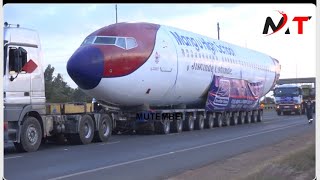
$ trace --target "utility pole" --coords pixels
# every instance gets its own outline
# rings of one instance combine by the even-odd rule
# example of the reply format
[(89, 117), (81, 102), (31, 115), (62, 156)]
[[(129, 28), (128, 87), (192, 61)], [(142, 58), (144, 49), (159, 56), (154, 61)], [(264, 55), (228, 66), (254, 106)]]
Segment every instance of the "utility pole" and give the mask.
[(219, 41), (220, 39), (220, 32), (219, 21), (217, 24), (218, 38)]
[(116, 18), (116, 24), (118, 22), (117, 13), (117, 3), (115, 6)]

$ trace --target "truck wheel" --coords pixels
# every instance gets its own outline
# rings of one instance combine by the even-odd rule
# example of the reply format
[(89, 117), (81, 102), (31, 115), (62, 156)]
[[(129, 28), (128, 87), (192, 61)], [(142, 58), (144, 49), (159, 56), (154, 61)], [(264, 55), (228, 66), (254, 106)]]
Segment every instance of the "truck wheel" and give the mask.
[(193, 131), (194, 129), (194, 119), (192, 114), (189, 114), (185, 120), (184, 121), (184, 130), (189, 131)]
[(223, 124), (226, 126), (230, 126), (230, 114), (228, 113), (227, 112), (224, 116), (225, 123)]
[(109, 138), (111, 136), (112, 130), (112, 121), (109, 115), (105, 114), (103, 115), (102, 115), (99, 123), (99, 127), (97, 133), (95, 135), (95, 140), (97, 140), (99, 142), (106, 142)]
[(160, 134), (169, 134), (170, 132), (170, 120), (163, 120), (159, 121), (156, 121), (155, 124), (155, 131)]
[(211, 113), (207, 114), (207, 115), (205, 123), (206, 128), (210, 129), (213, 128), (214, 124), (214, 120), (213, 115), (214, 114)]
[(173, 123), (169, 126), (171, 126), (171, 131), (175, 133), (181, 133), (182, 131), (183, 126), (183, 122), (181, 118), (180, 120), (175, 120), (171, 122)]
[(263, 111), (261, 110), (259, 110), (257, 114), (257, 121), (260, 122), (263, 120)]
[(232, 113), (231, 120), (231, 125), (237, 125), (238, 123), (237, 117), (236, 117), (235, 113)]
[(248, 124), (251, 122), (251, 118), (249, 114), (249, 112), (246, 112), (244, 116), (245, 116), (245, 123), (249, 123)]
[(202, 130), (204, 127), (204, 116), (201, 114), (197, 116), (195, 123), (195, 129), (200, 130)]
[(245, 118), (243, 112), (240, 112), (239, 116), (238, 117), (238, 124), (244, 124), (245, 122)]
[(256, 123), (257, 122), (257, 118), (256, 113), (257, 112), (253, 111), (251, 117), (251, 121), (252, 123)]
[(218, 127), (222, 127), (223, 123), (222, 119), (222, 115), (219, 113), (217, 113), (215, 119), (215, 126)]
[(277, 111), (277, 115), (280, 116), (281, 116), (281, 111)]
[(79, 127), (79, 131), (78, 134), (71, 134), (68, 136), (66, 136), (66, 137), (71, 144), (88, 144), (92, 142), (94, 135), (94, 126), (92, 118), (88, 115), (84, 115), (81, 119)]
[(41, 143), (42, 139), (42, 131), (41, 126), (39, 122), (36, 118), (28, 116), (25, 119), (22, 126), (21, 131), (20, 143), (14, 143), (15, 147), (16, 147), (17, 151), (22, 152), (32, 152), (37, 151)]

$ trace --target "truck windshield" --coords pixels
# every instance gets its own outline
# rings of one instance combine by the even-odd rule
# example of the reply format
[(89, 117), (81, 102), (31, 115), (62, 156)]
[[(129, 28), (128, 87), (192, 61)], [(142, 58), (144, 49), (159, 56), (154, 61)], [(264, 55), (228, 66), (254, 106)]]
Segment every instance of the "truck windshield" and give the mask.
[(276, 88), (274, 91), (274, 95), (277, 96), (298, 96), (299, 94), (299, 89), (297, 88)]
[(5, 44), (9, 42), (5, 40), (4, 41), (4, 63), (3, 61), (4, 71), (3, 72), (5, 76), (6, 69), (6, 65), (7, 55), (7, 51), (8, 45)]

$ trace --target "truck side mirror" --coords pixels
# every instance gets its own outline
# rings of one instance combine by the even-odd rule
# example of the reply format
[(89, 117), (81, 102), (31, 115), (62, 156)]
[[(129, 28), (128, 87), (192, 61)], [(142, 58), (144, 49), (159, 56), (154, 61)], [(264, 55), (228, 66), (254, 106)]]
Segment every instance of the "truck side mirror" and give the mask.
[(20, 47), (18, 49), (14, 48), (10, 48), (9, 53), (9, 71), (13, 71), (18, 73), (17, 74), (16, 77), (10, 76), (10, 81), (12, 81), (16, 78), (17, 78), (18, 74), (22, 71), (23, 67), (27, 62), (27, 52), (24, 48)]

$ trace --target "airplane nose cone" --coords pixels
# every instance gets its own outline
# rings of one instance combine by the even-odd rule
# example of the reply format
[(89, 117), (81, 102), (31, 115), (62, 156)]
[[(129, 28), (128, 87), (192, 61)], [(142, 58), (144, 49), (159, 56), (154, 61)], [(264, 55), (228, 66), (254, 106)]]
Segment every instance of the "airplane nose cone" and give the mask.
[(98, 48), (90, 46), (83, 46), (78, 49), (70, 58), (67, 64), (67, 71), (69, 75), (76, 84), (81, 88), (87, 90), (95, 88), (100, 82), (102, 78), (103, 75), (104, 59), (103, 53)]

